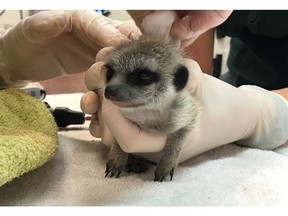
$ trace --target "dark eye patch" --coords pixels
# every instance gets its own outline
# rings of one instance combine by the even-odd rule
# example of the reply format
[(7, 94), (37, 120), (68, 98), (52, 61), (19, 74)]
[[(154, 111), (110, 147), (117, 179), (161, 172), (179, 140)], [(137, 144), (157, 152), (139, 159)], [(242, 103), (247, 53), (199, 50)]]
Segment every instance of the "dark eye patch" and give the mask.
[(112, 78), (115, 72), (114, 71), (111, 67), (112, 66), (106, 65), (106, 82), (108, 83)]
[(148, 69), (135, 69), (133, 72), (128, 74), (127, 78), (127, 82), (131, 84), (139, 86), (144, 85), (148, 85), (154, 82), (158, 82), (159, 80), (159, 75), (156, 73)]

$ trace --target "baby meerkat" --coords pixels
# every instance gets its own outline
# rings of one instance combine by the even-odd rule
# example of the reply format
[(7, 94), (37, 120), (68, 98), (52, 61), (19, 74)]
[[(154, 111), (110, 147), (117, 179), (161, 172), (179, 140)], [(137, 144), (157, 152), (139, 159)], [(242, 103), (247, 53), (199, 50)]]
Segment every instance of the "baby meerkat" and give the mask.
[[(187, 83), (189, 75), (188, 69), (185, 67), (183, 58), (179, 52), (171, 46), (163, 44), (159, 40), (144, 38), (128, 42), (117, 47), (109, 54), (106, 60), (106, 85), (104, 93), (105, 97), (118, 107), (121, 113), (128, 119), (139, 126), (140, 129), (152, 132), (162, 132), (167, 133), (167, 141), (156, 169), (154, 181), (163, 181), (169, 174), (171, 181), (178, 162), (179, 155), (183, 144), (196, 122), (200, 114), (200, 105), (185, 87)], [(128, 154), (121, 149), (117, 143), (111, 148), (106, 165), (106, 175), (114, 176), (118, 177), (123, 170), (127, 162)]]

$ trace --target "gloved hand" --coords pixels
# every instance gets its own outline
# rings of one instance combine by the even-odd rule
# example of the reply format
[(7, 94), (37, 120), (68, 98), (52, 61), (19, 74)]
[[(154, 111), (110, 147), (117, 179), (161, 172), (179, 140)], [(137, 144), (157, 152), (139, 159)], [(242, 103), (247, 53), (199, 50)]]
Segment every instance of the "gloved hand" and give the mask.
[[(194, 156), (219, 146), (234, 142), (246, 146), (262, 149), (273, 149), (287, 142), (288, 138), (288, 104), (286, 100), (278, 95), (255, 86), (244, 86), (236, 88), (226, 83), (211, 76), (204, 74), (196, 62), (187, 58), (185, 64), (189, 71), (189, 80), (186, 87), (197, 100), (202, 104), (203, 112), (198, 123), (195, 128), (191, 133), (182, 150), (179, 161), (180, 163)], [(103, 143), (107, 145), (112, 145), (116, 140), (123, 150), (130, 153), (155, 153), (141, 155), (156, 162), (161, 154), (160, 152), (164, 147), (166, 139), (166, 134), (156, 134), (143, 131), (122, 116), (115, 106), (110, 101), (103, 98), (104, 76), (102, 68), (104, 62), (99, 61), (105, 59), (108, 48), (99, 52), (97, 57), (97, 61), (88, 71), (86, 75), (86, 84), (89, 90), (98, 90), (98, 96), (93, 92), (89, 92), (81, 98), (81, 106), (83, 111), (90, 114), (96, 114), (90, 125), (90, 130), (91, 134), (102, 139)]]
[[(181, 41), (181, 49), (191, 44), (195, 40), (203, 33), (209, 29), (213, 28), (219, 25), (225, 21), (229, 17), (232, 12), (231, 10), (194, 10), (164, 11), (150, 11), (146, 10), (142, 11), (137, 10), (135, 11), (132, 10), (128, 12), (135, 21), (136, 25), (145, 33), (150, 33), (159, 35), (159, 25), (163, 30), (163, 23), (167, 24), (171, 27), (170, 34), (173, 39)], [(172, 12), (178, 17), (174, 19), (172, 14), (168, 16), (164, 13), (170, 13)], [(170, 22), (165, 19), (173, 18), (172, 25), (170, 25)], [(152, 23), (149, 19), (157, 20), (157, 22)], [(152, 16), (157, 16), (157, 19), (156, 19)], [(159, 23), (162, 23), (161, 27), (159, 24)], [(160, 12), (162, 14), (159, 16)], [(156, 25), (158, 28), (155, 28)]]
[(31, 80), (36, 81), (48, 79), (63, 75), (86, 71), (95, 61), (95, 57), (97, 53), (102, 47), (113, 46), (127, 40), (132, 37), (136, 37), (141, 34), (133, 21), (124, 22), (110, 19), (99, 14), (94, 11), (44, 11), (21, 20), (15, 27), (5, 30), (0, 30), (0, 87), (16, 85), (23, 85), (23, 81), (27, 81)]

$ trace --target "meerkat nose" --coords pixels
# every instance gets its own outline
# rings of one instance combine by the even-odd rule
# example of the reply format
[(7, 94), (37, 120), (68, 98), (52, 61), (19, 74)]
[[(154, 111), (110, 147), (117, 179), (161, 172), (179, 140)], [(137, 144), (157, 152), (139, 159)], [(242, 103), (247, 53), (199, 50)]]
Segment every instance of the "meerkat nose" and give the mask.
[(111, 85), (112, 86), (108, 86), (105, 88), (105, 92), (104, 94), (107, 99), (114, 100), (117, 98), (119, 89), (118, 90), (117, 86)]

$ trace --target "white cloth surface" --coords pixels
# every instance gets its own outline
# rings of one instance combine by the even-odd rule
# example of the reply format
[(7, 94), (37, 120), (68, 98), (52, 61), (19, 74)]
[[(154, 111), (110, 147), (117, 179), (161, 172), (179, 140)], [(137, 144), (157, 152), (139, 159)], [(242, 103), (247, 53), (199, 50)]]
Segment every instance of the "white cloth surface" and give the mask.
[[(122, 174), (120, 178), (104, 178), (105, 164), (109, 149), (89, 134), (88, 123), (80, 126), (72, 126), (59, 131), (59, 149), (55, 157), (41, 167), (26, 174), (1, 187), (0, 188), (0, 205), (42, 206), (284, 206), (288, 205), (288, 148), (287, 144), (273, 151), (268, 151), (252, 149), (231, 144), (214, 149), (193, 158), (179, 165), (174, 174), (173, 181), (153, 182), (155, 166), (143, 174)], [(80, 99), (83, 94), (65, 94), (63, 95), (48, 95), (45, 100), (49, 103), (51, 107), (61, 106), (80, 111)]]

